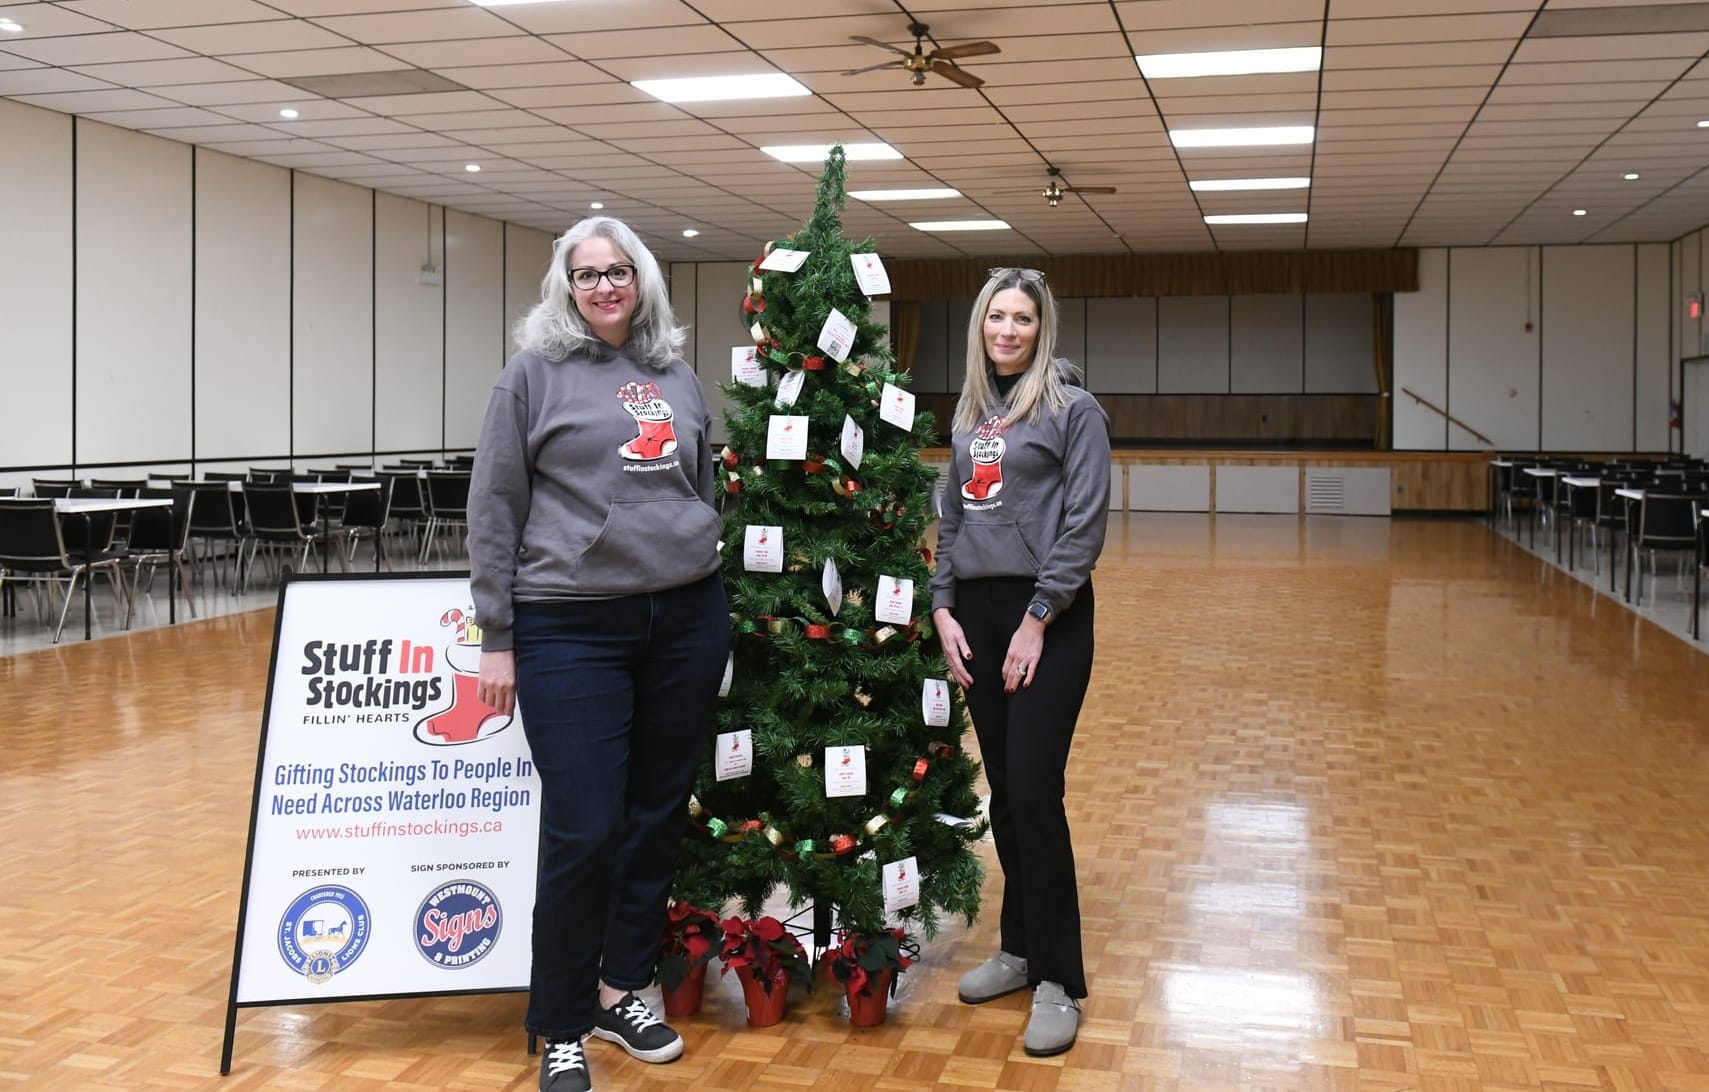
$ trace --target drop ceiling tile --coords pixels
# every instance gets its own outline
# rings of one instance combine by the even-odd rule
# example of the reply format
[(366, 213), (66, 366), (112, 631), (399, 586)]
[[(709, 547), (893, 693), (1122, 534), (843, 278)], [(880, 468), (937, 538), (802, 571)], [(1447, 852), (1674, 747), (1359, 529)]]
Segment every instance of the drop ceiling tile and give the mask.
[(246, 79), (245, 80), (203, 84), (163, 85), (150, 88), (151, 93), (186, 104), (213, 108), (261, 102), (276, 102), (301, 95), (300, 91), (285, 84), (270, 80)]
[(155, 30), (153, 36), (198, 53), (217, 56), (257, 52), (273, 52), (343, 47), (351, 44), (349, 40), (302, 20), (292, 19), (275, 19), (267, 22), (235, 22), (228, 25), (197, 26)]
[(190, 83), (212, 83), (240, 81), (250, 78), (251, 74), (241, 69), (203, 57), (184, 58), (75, 66), (74, 70), (112, 84), (141, 88)]
[(450, 9), (316, 17), (313, 22), (325, 29), (355, 41), (370, 45), (440, 41), (460, 41), (521, 35), (525, 32), (493, 12), (467, 5)]
[(467, 67), (516, 66), (571, 63), (571, 59), (562, 49), (538, 38), (523, 36), (511, 36), (459, 40), (387, 44), (383, 46), (384, 52), (417, 66), (437, 70), (453, 79), (459, 79), (450, 69)]
[(253, 0), (58, 0), (58, 7), (77, 14), (135, 30), (276, 19), (279, 12)]
[(20, 102), (63, 112), (81, 114), (112, 111), (168, 108), (178, 105), (167, 100), (144, 92), (125, 89), (93, 90), (46, 94), (21, 94), (10, 96)]
[(20, 96), (24, 95), (112, 89), (113, 85), (105, 81), (73, 71), (49, 67), (37, 67), (11, 71), (0, 70), (0, 96)]
[(17, 37), (8, 36), (8, 41), (29, 41), (69, 35), (91, 35), (118, 29), (115, 24), (46, 3), (28, 5), (8, 4), (5, 9), (25, 28), (23, 34)]
[(179, 58), (192, 56), (187, 51), (138, 33), (121, 31), (99, 34), (39, 38), (32, 36), (5, 39), (5, 47), (8, 52), (47, 64), (63, 66)]
[(703, 23), (661, 31), (656, 29), (599, 31), (583, 34), (547, 35), (545, 39), (580, 59), (594, 59), (658, 56), (662, 54), (686, 54), (728, 51), (738, 47), (724, 31), (714, 25)]
[(230, 63), (270, 78), (290, 78), (402, 70), (410, 67), (407, 63), (370, 48), (358, 46), (349, 47), (238, 54), (223, 58)]

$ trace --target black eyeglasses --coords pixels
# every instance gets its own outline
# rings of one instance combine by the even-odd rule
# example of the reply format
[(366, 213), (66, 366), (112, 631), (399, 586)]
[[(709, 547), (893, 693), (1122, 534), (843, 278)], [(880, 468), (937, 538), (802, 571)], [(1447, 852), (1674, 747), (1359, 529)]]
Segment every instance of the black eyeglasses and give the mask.
[(576, 288), (587, 291), (596, 289), (601, 279), (606, 279), (613, 288), (623, 288), (633, 283), (636, 272), (634, 265), (618, 264), (603, 270), (586, 267), (573, 268), (569, 272), (569, 278)]
[(1046, 275), (1041, 271), (1036, 269), (1020, 267), (994, 267), (988, 270), (988, 277), (993, 278), (1015, 276), (1027, 282), (1042, 284), (1046, 282)]

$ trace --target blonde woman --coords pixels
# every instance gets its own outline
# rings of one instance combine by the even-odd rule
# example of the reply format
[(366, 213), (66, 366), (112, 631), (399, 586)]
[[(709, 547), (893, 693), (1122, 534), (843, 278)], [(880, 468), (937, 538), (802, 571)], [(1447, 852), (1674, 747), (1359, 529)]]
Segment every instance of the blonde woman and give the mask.
[(974, 1005), (1031, 987), (1034, 995), (1023, 1047), (1030, 1056), (1055, 1055), (1072, 1047), (1086, 990), (1072, 844), (1063, 799), (1070, 744), (1092, 672), (1094, 609), (1090, 575), (1103, 546), (1108, 514), (1110, 455), (1108, 415), (1080, 385), (1073, 364), (1055, 357), (1058, 310), (1043, 273), (1031, 269), (995, 268), (975, 303), (969, 325), (966, 376), (953, 424), (952, 453), (939, 532), (932, 614), (955, 680), (964, 690), (991, 790), (990, 818), (1005, 885), (998, 954), (960, 979), (959, 999)]

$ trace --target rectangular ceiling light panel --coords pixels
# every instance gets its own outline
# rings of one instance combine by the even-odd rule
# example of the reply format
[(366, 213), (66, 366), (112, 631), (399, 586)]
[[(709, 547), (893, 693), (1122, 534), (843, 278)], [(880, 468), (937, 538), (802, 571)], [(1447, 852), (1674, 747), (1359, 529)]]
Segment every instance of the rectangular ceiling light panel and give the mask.
[(1321, 66), (1321, 46), (1142, 55), (1136, 55), (1135, 59), (1146, 79), (1160, 79), (1317, 71)]

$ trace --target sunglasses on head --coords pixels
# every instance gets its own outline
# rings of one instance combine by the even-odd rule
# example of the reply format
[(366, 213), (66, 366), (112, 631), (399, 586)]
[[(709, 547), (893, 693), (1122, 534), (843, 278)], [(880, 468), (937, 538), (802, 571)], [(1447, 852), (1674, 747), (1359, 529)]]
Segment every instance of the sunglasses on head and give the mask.
[(988, 278), (1003, 278), (1014, 276), (1028, 282), (1042, 284), (1046, 282), (1046, 275), (1041, 271), (1036, 269), (1020, 267), (994, 267), (988, 270)]

